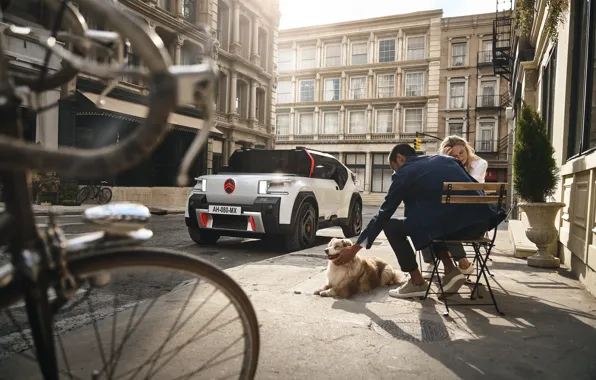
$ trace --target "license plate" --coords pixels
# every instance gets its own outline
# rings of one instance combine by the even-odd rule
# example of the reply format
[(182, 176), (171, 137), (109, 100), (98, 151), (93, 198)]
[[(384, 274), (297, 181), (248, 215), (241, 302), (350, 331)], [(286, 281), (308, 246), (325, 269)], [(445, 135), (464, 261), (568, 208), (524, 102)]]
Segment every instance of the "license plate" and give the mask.
[(218, 206), (213, 205), (209, 206), (209, 213), (212, 214), (219, 214), (236, 215), (240, 215), (242, 214), (241, 209), (241, 207), (233, 206)]

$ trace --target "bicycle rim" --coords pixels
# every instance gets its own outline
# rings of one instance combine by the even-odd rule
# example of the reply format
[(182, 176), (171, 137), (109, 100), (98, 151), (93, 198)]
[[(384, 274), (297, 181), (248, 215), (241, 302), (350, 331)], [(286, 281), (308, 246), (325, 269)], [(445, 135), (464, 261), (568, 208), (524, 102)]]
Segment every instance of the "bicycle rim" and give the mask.
[(90, 190), (88, 186), (85, 187), (79, 190), (76, 197), (77, 202), (82, 203), (86, 201), (89, 197), (90, 193)]
[(105, 204), (109, 203), (112, 197), (112, 191), (108, 188), (103, 188), (99, 191), (98, 196), (98, 203), (101, 204)]
[[(55, 317), (56, 349), (59, 358), (61, 379), (90, 379), (93, 370), (97, 370), (101, 379), (189, 379), (200, 378), (253, 379), (257, 368), (260, 342), (258, 322), (250, 300), (242, 290), (228, 275), (212, 265), (193, 256), (163, 249), (134, 248), (108, 250), (69, 260), (69, 268), (78, 280), (90, 280), (99, 273), (111, 273), (113, 282), (106, 288), (101, 288), (98, 296), (89, 296), (92, 290), (78, 291), (71, 301), (62, 308), (69, 319), (60, 319), (60, 311)], [(196, 277), (196, 281), (187, 279), (163, 294), (153, 299), (144, 298), (135, 303), (111, 303), (102, 298), (111, 291), (109, 286), (120, 281), (116, 276), (117, 270), (140, 269), (170, 270)], [(242, 359), (239, 355), (223, 354), (224, 359), (214, 358), (212, 353), (218, 355), (231, 346), (227, 342), (233, 334), (225, 312), (219, 312), (206, 323), (196, 323), (189, 320), (211, 310), (221, 310), (221, 304), (226, 304), (223, 310), (228, 310), (230, 304), (237, 313), (244, 341)], [(0, 359), (0, 373), (9, 378), (29, 379), (39, 378), (36, 367), (30, 366), (24, 371), (28, 360), (34, 360), (34, 353), (21, 350), (21, 354)], [(124, 288), (114, 294), (114, 300), (124, 300), (133, 289), (131, 280), (138, 280), (136, 292), (144, 292), (156, 283), (171, 284), (164, 276), (156, 276), (150, 284), (142, 284), (144, 277), (127, 277)], [(9, 286), (0, 290), (0, 300), (22, 300), (21, 287)], [(67, 314), (87, 303), (89, 299), (94, 299), (100, 307), (110, 305), (111, 312), (106, 308), (90, 309), (89, 316)], [(197, 335), (188, 332), (189, 324), (200, 327), (200, 338), (207, 337), (208, 347), (201, 349), (194, 340)], [(239, 366), (238, 376), (221, 376), (225, 362)], [(18, 304), (3, 311), (11, 321), (18, 320)], [(168, 344), (181, 339), (187, 352), (173, 350)], [(0, 349), (6, 350), (6, 339), (0, 338)], [(63, 327), (74, 320), (75, 328)], [(216, 289), (212, 292), (206, 291), (209, 284)], [(208, 324), (216, 328), (204, 332)], [(26, 331), (18, 337), (26, 341)], [(228, 299), (227, 304), (221, 300), (221, 294)], [(192, 295), (185, 294), (186, 290), (194, 290)], [(192, 342), (183, 341), (190, 335)], [(6, 326), (0, 322), (0, 331)], [(85, 318), (93, 323), (83, 323)], [(176, 337), (181, 332), (184, 336)], [(125, 349), (124, 344), (131, 344)]]

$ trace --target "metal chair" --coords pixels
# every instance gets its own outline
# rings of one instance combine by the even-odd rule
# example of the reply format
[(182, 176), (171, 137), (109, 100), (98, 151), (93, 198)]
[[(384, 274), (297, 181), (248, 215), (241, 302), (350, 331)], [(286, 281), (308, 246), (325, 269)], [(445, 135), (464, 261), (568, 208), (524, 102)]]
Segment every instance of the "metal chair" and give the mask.
[[(471, 293), (445, 293), (438, 268), (440, 263), (432, 244), (430, 249), (434, 266), (424, 300), (431, 294), (436, 294), (445, 301), (446, 312), (442, 315), (449, 316), (449, 301), (448, 296), (455, 294), (470, 294), (470, 299), (483, 298), (478, 291), (481, 279), (484, 278), (486, 287), (492, 299), (492, 303), (451, 303), (451, 306), (486, 306), (493, 305), (499, 315), (505, 315), (499, 309), (487, 275), (493, 276), (487, 266), (499, 226), (495, 226), (491, 234), (485, 234), (485, 236), (474, 239), (451, 240), (448, 236), (433, 240), (433, 243), (456, 244), (461, 244), (465, 247), (472, 247), (474, 251), (473, 264), (476, 269), (475, 280)], [(507, 183), (472, 183), (444, 182), (443, 187), (442, 203), (447, 207), (451, 204), (495, 204), (500, 210), (504, 203), (507, 190)], [(485, 193), (481, 195), (457, 195), (453, 192), (475, 191), (480, 190)], [(435, 275), (438, 281), (439, 291), (431, 291)]]

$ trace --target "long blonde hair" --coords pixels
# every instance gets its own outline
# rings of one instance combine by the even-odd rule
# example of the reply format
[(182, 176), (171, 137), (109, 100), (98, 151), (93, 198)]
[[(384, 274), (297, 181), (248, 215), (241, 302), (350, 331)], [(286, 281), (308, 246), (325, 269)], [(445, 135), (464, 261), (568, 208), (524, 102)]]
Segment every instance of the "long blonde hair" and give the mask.
[(443, 154), (447, 154), (449, 150), (456, 146), (463, 146), (466, 150), (468, 157), (467, 161), (464, 165), (465, 169), (470, 173), (472, 162), (480, 158), (475, 154), (475, 151), (468, 142), (468, 141), (459, 136), (453, 135), (445, 138), (442, 142), (440, 146), (440, 150)]

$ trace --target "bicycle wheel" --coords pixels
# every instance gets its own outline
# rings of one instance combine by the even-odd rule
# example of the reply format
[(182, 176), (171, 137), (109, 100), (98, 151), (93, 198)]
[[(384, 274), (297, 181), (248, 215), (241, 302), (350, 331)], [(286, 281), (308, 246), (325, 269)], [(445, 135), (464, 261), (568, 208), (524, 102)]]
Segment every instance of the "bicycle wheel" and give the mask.
[(91, 191), (89, 186), (86, 186), (82, 188), (77, 192), (76, 199), (77, 203), (83, 204), (82, 203), (84, 202), (89, 198)]
[(112, 193), (111, 189), (107, 188), (101, 188), (99, 192), (97, 198), (97, 202), (100, 204), (105, 204), (109, 203), (112, 197)]
[[(63, 379), (88, 379), (96, 372), (96, 379), (131, 379), (137, 377), (143, 379), (170, 379), (221, 378), (253, 379), (257, 368), (260, 341), (258, 321), (250, 300), (238, 285), (228, 275), (209, 263), (192, 256), (163, 249), (134, 248), (105, 250), (89, 256), (70, 258), (68, 266), (81, 286), (73, 297), (54, 316), (54, 332), (60, 371)], [(27, 365), (29, 360), (35, 361), (22, 303), (23, 296), (20, 284), (13, 283), (0, 290), (0, 304), (5, 318), (0, 320), (0, 371), (6, 379), (39, 378), (38, 367)], [(109, 283), (104, 286), (106, 273), (111, 277)], [(156, 270), (172, 272), (168, 274), (155, 274)], [(205, 319), (204, 323), (196, 322), (195, 317)], [(206, 339), (203, 343), (196, 343), (200, 339)], [(192, 328), (197, 327), (198, 331), (193, 333)], [(236, 318), (229, 318), (235, 312)]]

